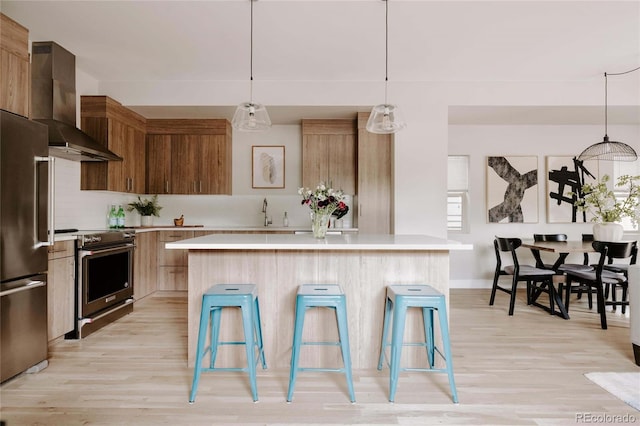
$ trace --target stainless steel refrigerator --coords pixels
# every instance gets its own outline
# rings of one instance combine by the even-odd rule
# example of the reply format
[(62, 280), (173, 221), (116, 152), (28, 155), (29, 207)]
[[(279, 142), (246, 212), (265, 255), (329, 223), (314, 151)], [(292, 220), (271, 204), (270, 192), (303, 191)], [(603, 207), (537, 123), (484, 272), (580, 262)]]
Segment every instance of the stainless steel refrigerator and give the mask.
[(53, 244), (53, 161), (48, 155), (48, 126), (0, 109), (0, 303), (0, 381), (5, 381), (35, 366), (46, 366), (47, 352), (47, 246)]

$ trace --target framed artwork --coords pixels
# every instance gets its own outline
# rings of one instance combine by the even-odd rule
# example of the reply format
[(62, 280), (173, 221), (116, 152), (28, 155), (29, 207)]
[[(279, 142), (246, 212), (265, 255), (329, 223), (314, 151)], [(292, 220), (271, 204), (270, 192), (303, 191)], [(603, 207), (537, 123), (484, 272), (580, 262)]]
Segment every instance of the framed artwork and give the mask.
[(537, 156), (489, 156), (487, 160), (487, 223), (538, 223), (538, 161)]
[(584, 212), (579, 212), (573, 204), (585, 183), (595, 183), (599, 177), (598, 160), (578, 161), (575, 157), (567, 156), (546, 156), (546, 193), (547, 223), (583, 223), (590, 220)]
[(265, 188), (276, 189), (285, 187), (285, 146), (252, 146), (252, 188)]

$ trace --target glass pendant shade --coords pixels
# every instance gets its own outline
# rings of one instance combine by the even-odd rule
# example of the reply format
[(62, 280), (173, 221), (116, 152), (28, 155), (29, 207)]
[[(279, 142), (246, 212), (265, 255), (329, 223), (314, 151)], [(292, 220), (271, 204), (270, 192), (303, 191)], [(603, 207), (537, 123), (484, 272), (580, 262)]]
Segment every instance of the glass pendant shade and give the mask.
[(267, 111), (264, 105), (250, 102), (246, 102), (239, 105), (238, 106), (232, 120), (232, 127), (240, 131), (257, 132), (267, 130), (271, 127), (271, 121)]
[(404, 128), (406, 124), (403, 120), (400, 111), (396, 105), (386, 104), (381, 104), (374, 106), (367, 122), (366, 128), (368, 132), (379, 134), (389, 134), (394, 133)]
[(603, 141), (592, 145), (587, 148), (576, 158), (581, 161), (593, 159), (615, 161), (634, 161), (638, 158), (635, 150), (630, 146), (624, 143), (615, 141), (610, 141), (608, 136), (605, 134)]

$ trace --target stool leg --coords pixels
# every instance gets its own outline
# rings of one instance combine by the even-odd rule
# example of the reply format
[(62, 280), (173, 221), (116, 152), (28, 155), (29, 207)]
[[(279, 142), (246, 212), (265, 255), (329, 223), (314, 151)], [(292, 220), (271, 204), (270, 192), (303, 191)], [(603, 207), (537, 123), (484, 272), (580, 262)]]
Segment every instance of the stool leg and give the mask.
[(302, 334), (306, 309), (297, 298), (296, 300), (294, 333), (292, 347), (292, 353), (290, 371), (290, 376), (289, 387), (287, 397), (287, 402), (291, 402), (297, 376), (301, 342), (302, 340)]
[(434, 341), (433, 318), (433, 308), (422, 308), (423, 324), (424, 322), (425, 339), (427, 351), (429, 366), (430, 368), (434, 368), (434, 362), (435, 346)]
[(389, 401), (394, 402), (400, 367), (400, 363), (402, 350), (406, 313), (406, 307), (402, 303), (398, 304), (398, 298), (396, 298), (396, 303), (393, 309), (393, 318), (390, 359), (390, 384)]
[(448, 324), (445, 301), (443, 301), (438, 309), (438, 312), (442, 338), (444, 349), (444, 355), (446, 359), (446, 367), (450, 386), (452, 394), (453, 403), (458, 403), (458, 399), (453, 372), (453, 359), (450, 346), (450, 341)]
[(199, 383), (200, 375), (202, 366), (201, 365), (205, 350), (207, 331), (209, 324), (209, 312), (206, 308), (204, 301), (201, 310), (201, 315), (199, 329), (195, 364), (194, 369), (194, 373), (191, 391), (189, 399), (189, 403), (193, 403), (195, 401), (195, 397)]
[(241, 307), (243, 319), (243, 324), (245, 343), (247, 362), (247, 367), (249, 374), (252, 396), (254, 402), (258, 400), (256, 378), (255, 344), (254, 323), (252, 301), (248, 303), (244, 303)]
[(377, 369), (382, 371), (385, 354), (385, 349), (388, 345), (388, 331), (390, 319), (392, 308), (392, 304), (391, 300), (387, 297), (385, 297), (385, 307), (383, 323), (383, 329), (379, 361)]
[(222, 307), (216, 307), (211, 309), (211, 331), (210, 352), (211, 350), (210, 359), (210, 368), (214, 368), (217, 355), (217, 351), (219, 344), (219, 335)]
[(350, 399), (353, 404), (355, 400), (352, 377), (352, 369), (350, 353), (350, 348), (348, 332), (348, 324), (346, 312), (346, 306), (342, 302), (336, 309), (336, 319), (338, 327), (340, 343), (343, 361)]
[(256, 297), (254, 304), (254, 323), (256, 335), (257, 344), (259, 352), (259, 357), (263, 369), (267, 369), (267, 366), (264, 354), (262, 333), (261, 326), (261, 320), (259, 306), (258, 298)]

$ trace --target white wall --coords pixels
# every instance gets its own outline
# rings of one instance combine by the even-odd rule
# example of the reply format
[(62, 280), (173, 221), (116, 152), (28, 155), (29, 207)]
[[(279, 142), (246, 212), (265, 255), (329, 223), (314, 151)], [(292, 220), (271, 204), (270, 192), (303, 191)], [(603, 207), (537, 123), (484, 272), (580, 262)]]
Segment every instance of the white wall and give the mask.
[[(261, 211), (264, 197), (268, 199), (268, 213), (272, 220), (274, 226), (281, 226), (284, 212), (288, 213), (290, 226), (309, 226), (309, 208), (300, 205), (300, 196), (296, 193), (301, 183), (301, 126), (287, 126), (273, 126), (268, 133), (249, 133), (235, 132), (233, 139), (233, 180), (232, 196), (224, 195), (159, 195), (159, 202), (163, 208), (154, 223), (160, 225), (173, 225), (173, 219), (183, 214), (185, 218), (185, 224), (197, 224), (223, 226), (261, 226), (265, 217)], [(135, 199), (134, 195), (122, 193), (102, 191), (80, 191), (80, 163), (62, 159), (58, 159), (56, 166), (56, 228), (100, 229), (105, 226), (106, 215), (111, 204), (126, 204)], [(251, 159), (252, 145), (285, 145), (285, 189), (251, 189)], [(139, 219), (135, 211), (127, 214), (126, 226), (139, 226)]]
[[(546, 156), (576, 156), (589, 145), (602, 140), (603, 126), (580, 125), (548, 126), (501, 126), (477, 125), (473, 126), (453, 125), (449, 127), (449, 155), (470, 155), (470, 175), (469, 233), (449, 233), (451, 239), (474, 244), (474, 251), (451, 253), (451, 270), (452, 287), (486, 287), (490, 285), (495, 267), (495, 256), (492, 245), (494, 236), (529, 238), (533, 238), (533, 233), (566, 233), (570, 239), (580, 239), (582, 233), (591, 233), (592, 225), (588, 223), (569, 223), (565, 224), (547, 223), (546, 206)], [(516, 224), (505, 224), (487, 223), (486, 214), (487, 209), (486, 196), (486, 156), (533, 155), (538, 157), (538, 223)], [(609, 135), (634, 146), (636, 150), (640, 148), (640, 126), (626, 125), (609, 126)], [(612, 162), (599, 161), (599, 174), (612, 174)], [(525, 250), (520, 250), (524, 261), (532, 262), (534, 258)], [(582, 259), (577, 257), (574, 261), (580, 263)]]

